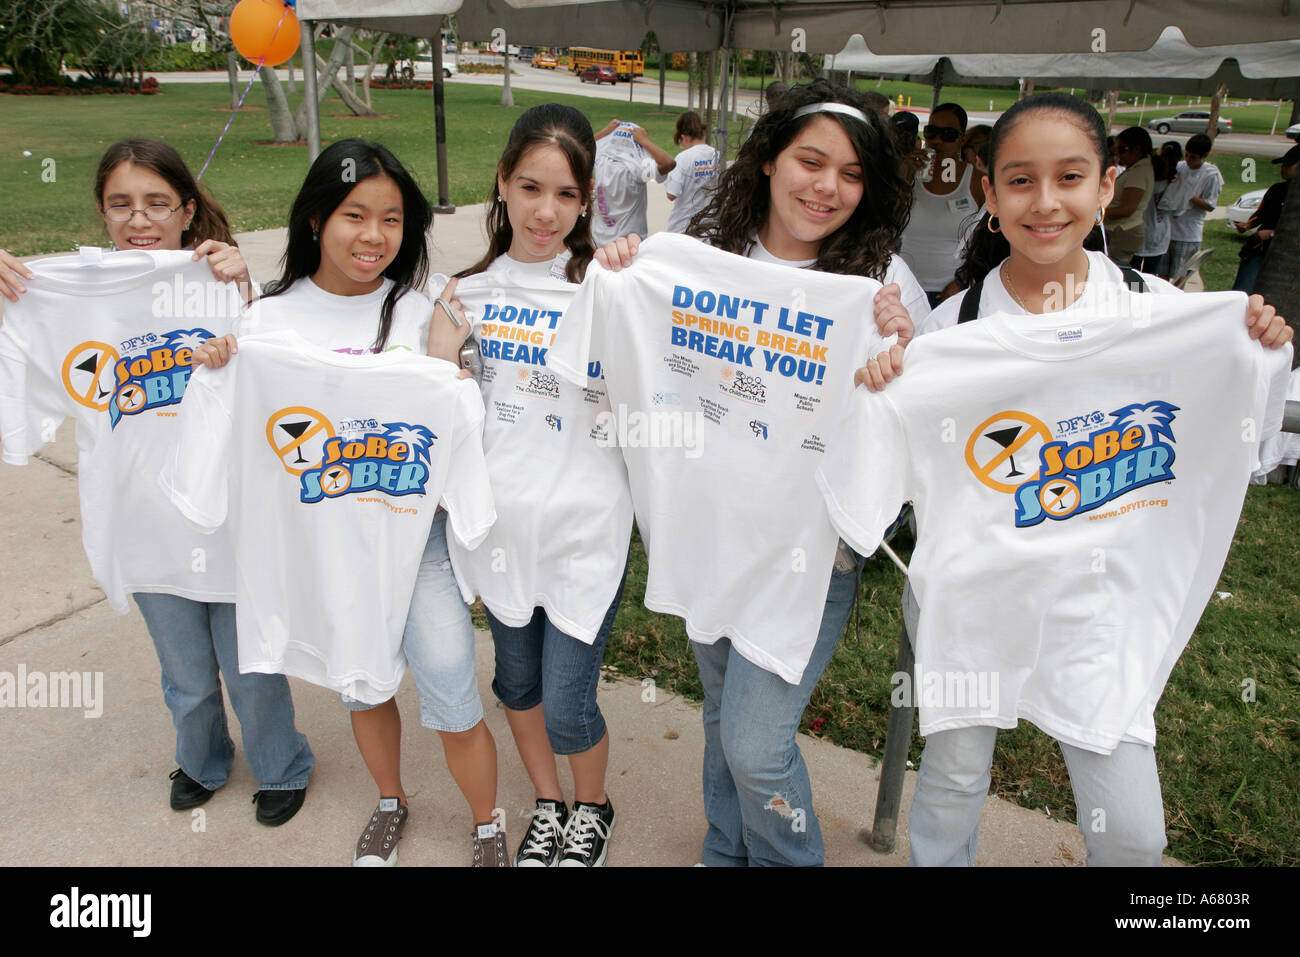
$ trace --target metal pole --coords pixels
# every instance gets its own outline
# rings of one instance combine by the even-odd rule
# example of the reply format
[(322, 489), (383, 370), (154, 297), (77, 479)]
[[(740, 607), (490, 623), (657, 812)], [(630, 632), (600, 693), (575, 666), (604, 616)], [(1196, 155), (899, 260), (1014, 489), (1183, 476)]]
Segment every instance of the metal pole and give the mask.
[(432, 210), (437, 213), (454, 213), (455, 207), (449, 200), (444, 92), (443, 59), (443, 43), (441, 31), (443, 20), (440, 16), (433, 41), (432, 54), (433, 85), (432, 92), (434, 104), (436, 154), (438, 189), (438, 199)]
[(897, 826), (911, 737), (915, 699), (914, 676), (914, 655), (905, 623), (901, 628), (896, 666), (896, 673), (907, 675), (911, 692), (904, 707), (891, 706), (870, 844), (873, 849), (881, 853), (893, 853), (896, 844)]
[(317, 97), (317, 79), (314, 34), (315, 21), (304, 20), (300, 22), (303, 66), (303, 84), (307, 110), (306, 114), (308, 133), (308, 154), (309, 164), (314, 162), (321, 152), (319, 105)]
[(722, 52), (722, 60), (719, 84), (719, 108), (720, 122), (718, 130), (718, 148), (725, 164), (728, 153), (727, 147), (728, 131), (728, 73), (731, 57), (730, 51), (724, 48)]

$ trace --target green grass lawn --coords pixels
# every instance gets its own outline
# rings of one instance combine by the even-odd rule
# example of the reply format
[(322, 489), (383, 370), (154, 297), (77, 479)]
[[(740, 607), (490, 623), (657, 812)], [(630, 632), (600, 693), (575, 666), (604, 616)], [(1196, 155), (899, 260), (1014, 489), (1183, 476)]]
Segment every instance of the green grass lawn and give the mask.
[[(228, 118), (228, 93), (225, 84), (170, 84), (161, 95), (149, 97), (40, 97), (0, 96), (0, 181), (8, 183), (0, 222), (0, 247), (20, 255), (68, 250), (78, 244), (103, 243), (103, 227), (94, 210), (91, 192), (95, 167), (105, 147), (126, 135), (164, 139), (176, 147), (197, 174)], [(490, 189), (495, 165), (512, 124), (525, 108), (547, 102), (564, 102), (583, 110), (597, 129), (615, 117), (633, 120), (646, 128), (657, 142), (670, 146), (677, 111), (658, 115), (656, 103), (621, 103), (579, 96), (561, 96), (515, 89), (515, 108), (501, 107), (499, 88), (451, 84), (446, 87), (450, 197), (458, 206), (484, 201)], [(272, 135), (266, 111), (264, 98), (260, 86), (253, 89), (222, 143), (203, 181), (225, 208), (236, 231), (282, 226), (307, 167), (307, 147), (267, 144)], [(384, 142), (411, 171), (432, 200), (437, 188), (431, 92), (374, 90), (371, 99), (381, 118), (354, 118), (334, 96), (326, 100), (320, 113), (323, 141), (360, 136)], [(43, 181), (46, 158), (54, 160), (54, 182)]]
[[(1224, 602), (1212, 602), (1173, 676), (1157, 713), (1160, 765), (1173, 854), (1192, 863), (1300, 864), (1296, 795), (1300, 793), (1300, 563), (1294, 562), (1294, 543), (1300, 536), (1300, 499), (1291, 488), (1252, 488), (1219, 589), (1234, 595)], [(224, 84), (172, 85), (157, 97), (0, 97), (0, 177), (8, 183), (0, 225), (0, 247), (22, 254), (68, 250), (77, 244), (104, 241), (89, 194), (95, 164), (106, 145), (128, 134), (165, 138), (198, 170), (228, 117)], [(846, 639), (811, 701), (805, 721), (833, 742), (878, 756), (883, 746), (899, 627), (900, 574), (889, 562), (869, 561)], [(458, 204), (480, 202), (489, 188), (495, 162), (510, 125), (526, 107), (557, 98), (583, 110), (597, 128), (616, 116), (637, 121), (660, 143), (669, 144), (676, 110), (661, 116), (655, 106), (515, 90), (516, 107), (501, 108), (498, 88), (451, 84), (446, 88), (452, 200)], [(306, 168), (306, 147), (272, 145), (265, 111), (249, 110), (237, 116), (205, 180), (226, 208), (237, 231), (281, 226)], [(646, 561), (637, 542), (625, 596), (606, 659), (630, 677), (654, 677), (660, 686), (697, 698), (701, 690), (681, 621), (643, 608)], [(436, 186), (430, 94), (416, 91), (373, 91), (380, 119), (355, 119), (332, 97), (321, 110), (324, 139), (362, 136), (383, 141), (411, 168), (431, 198)], [(1026, 724), (1000, 736), (994, 768), (995, 789), (1003, 796), (1072, 820), (1072, 798), (1058, 750), (1043, 734)], [(1211, 290), (1230, 287), (1242, 239), (1213, 220), (1207, 224), (1205, 244), (1218, 250), (1203, 273)], [(1214, 154), (1227, 182), (1221, 204), (1276, 179), (1276, 167), (1256, 155), (1257, 182), (1245, 182), (1240, 156)], [(977, 90), (959, 101), (974, 110), (994, 91)], [(1254, 702), (1240, 700), (1244, 678), (1256, 685)], [(54, 182), (42, 181), (45, 158), (55, 160)], [(247, 102), (264, 106), (261, 90), (253, 90)], [(920, 742), (914, 735), (911, 759), (919, 757)]]

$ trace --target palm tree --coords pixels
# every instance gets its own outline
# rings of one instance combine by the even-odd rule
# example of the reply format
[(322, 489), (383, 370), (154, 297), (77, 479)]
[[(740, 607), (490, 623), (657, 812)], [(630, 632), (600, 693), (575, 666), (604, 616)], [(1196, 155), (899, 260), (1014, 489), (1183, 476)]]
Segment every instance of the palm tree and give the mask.
[(406, 443), (408, 447), (408, 455), (406, 461), (411, 462), (418, 458), (428, 466), (428, 448), (432, 441), (436, 440), (437, 436), (424, 426), (407, 424), (400, 423), (385, 423), (386, 435), (393, 441)]
[(1170, 427), (1178, 408), (1167, 402), (1158, 400), (1148, 403), (1135, 403), (1124, 407), (1111, 413), (1115, 420), (1114, 426), (1122, 431), (1138, 426), (1145, 430), (1145, 444), (1151, 444), (1161, 437), (1172, 443), (1174, 438)]

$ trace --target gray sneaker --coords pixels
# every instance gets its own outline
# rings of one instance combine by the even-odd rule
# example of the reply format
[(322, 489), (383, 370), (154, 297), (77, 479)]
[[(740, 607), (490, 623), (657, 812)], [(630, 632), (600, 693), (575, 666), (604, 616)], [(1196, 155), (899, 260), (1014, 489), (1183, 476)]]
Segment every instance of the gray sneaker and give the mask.
[(509, 867), (510, 863), (506, 847), (505, 832), (494, 824), (477, 825), (474, 834), (472, 867)]
[(381, 798), (379, 804), (358, 841), (354, 854), (353, 866), (372, 867), (391, 867), (397, 864), (397, 844), (401, 837), (408, 815), (408, 807), (400, 804), (398, 798)]

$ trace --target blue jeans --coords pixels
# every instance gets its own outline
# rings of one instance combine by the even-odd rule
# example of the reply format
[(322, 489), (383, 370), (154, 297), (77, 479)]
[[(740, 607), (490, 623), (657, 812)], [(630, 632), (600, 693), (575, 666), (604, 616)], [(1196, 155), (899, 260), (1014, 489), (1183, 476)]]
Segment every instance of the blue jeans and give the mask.
[[(475, 633), (469, 609), (462, 596), (454, 576), (447, 544), (447, 511), (439, 509), (435, 514), (421, 559), (402, 637), (401, 647), (417, 689), (422, 726), (441, 732), (459, 733), (473, 729), (483, 718), (483, 710), (478, 689), (475, 655)], [(356, 701), (345, 694), (340, 697), (349, 711), (366, 711), (378, 706)]]
[(1251, 256), (1241, 260), (1232, 289), (1250, 294), (1254, 293), (1254, 287), (1266, 256), (1261, 254)]
[(222, 675), (241, 728), (245, 754), (262, 790), (293, 790), (305, 788), (314, 766), (314, 756), (304, 735), (296, 730), (289, 683), (283, 675), (239, 672), (234, 603), (205, 603), (168, 594), (138, 593), (132, 595), (144, 618), (160, 660), (162, 692), (177, 731), (176, 762), (187, 775), (211, 791), (226, 784), (234, 753), (222, 697)]
[[(1123, 742), (1110, 755), (1103, 755), (1057, 741), (1067, 765), (1077, 809), (1077, 822), (1085, 839), (1088, 866), (1159, 866), (1166, 842), (1161, 791), (1152, 746)], [(974, 864), (978, 840), (978, 824), (988, 795), (997, 729), (990, 726), (973, 726), (931, 734), (926, 740), (909, 817), (910, 866), (970, 866)]]
[(615, 596), (591, 645), (565, 634), (550, 621), (542, 607), (535, 608), (531, 622), (518, 628), (501, 622), (488, 610), (487, 615), (494, 641), (496, 666), (492, 689), (505, 708), (517, 711), (529, 710), (541, 703), (548, 738), (553, 752), (559, 756), (585, 753), (600, 742), (608, 729), (597, 703), (597, 686), (606, 643), (620, 603), (626, 579), (626, 566)]
[(813, 805), (809, 774), (796, 740), (800, 722), (813, 690), (837, 648), (853, 603), (861, 567), (860, 558), (852, 571), (833, 571), (816, 644), (800, 683), (796, 686), (744, 659), (725, 636), (712, 645), (691, 642), (704, 690), (702, 713), (705, 736), (703, 794), (708, 830), (703, 841), (702, 862), (708, 866), (823, 865), (824, 844)]

